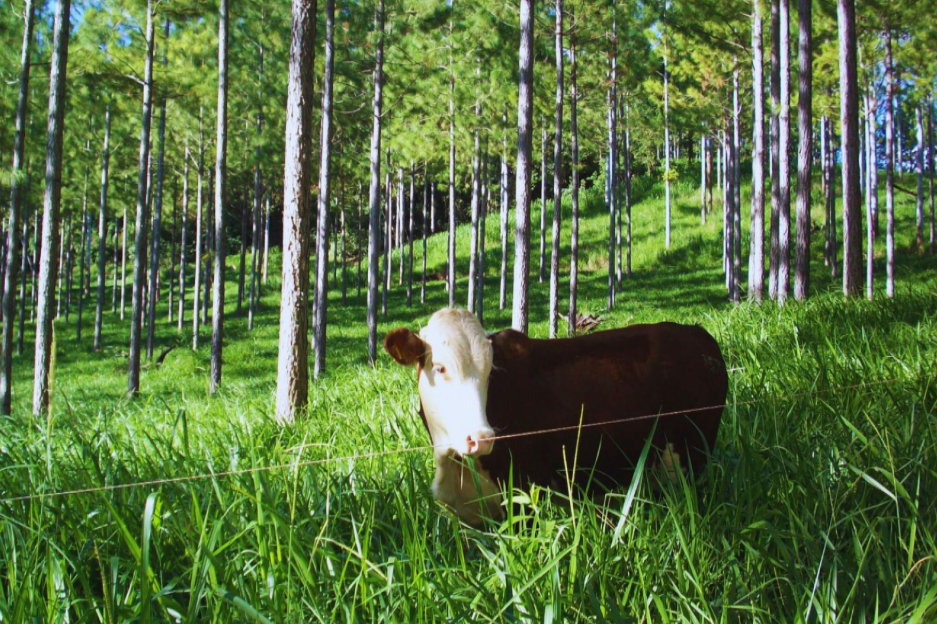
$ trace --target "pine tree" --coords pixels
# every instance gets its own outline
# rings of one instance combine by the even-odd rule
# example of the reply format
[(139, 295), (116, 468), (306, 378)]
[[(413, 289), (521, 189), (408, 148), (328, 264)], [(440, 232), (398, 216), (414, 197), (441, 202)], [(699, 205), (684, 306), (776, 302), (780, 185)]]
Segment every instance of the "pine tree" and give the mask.
[(219, 0), (218, 48), (218, 89), (215, 183), (215, 259), (213, 293), (211, 362), (210, 373), (210, 391), (213, 395), (220, 385), (222, 377), (222, 365), (226, 245), (224, 226), (224, 208), (226, 201), (227, 169), (227, 106), (228, 84), (228, 0)]
[(533, 103), (533, 0), (520, 0), (519, 92), (518, 97), (518, 131), (516, 177), (516, 200), (515, 213), (516, 219), (512, 327), (526, 334), (528, 323), (529, 238), (530, 221), (531, 139)]
[(861, 218), (860, 213), (861, 197), (858, 167), (858, 87), (857, 76), (855, 0), (837, 0), (837, 15), (839, 40), (840, 104), (840, 119), (842, 143), (843, 213), (843, 238), (844, 250), (843, 287), (846, 298), (859, 293), (861, 274)]
[[(748, 273), (749, 277), (749, 298), (760, 303), (763, 297), (764, 276), (764, 200), (764, 101), (762, 29), (761, 0), (753, 0), (752, 35), (753, 67), (753, 145), (750, 235), (750, 249)], [(703, 199), (704, 215), (703, 221), (705, 225), (705, 198)]]
[(555, 29), (556, 89), (554, 145), (554, 165), (553, 170), (554, 178), (553, 199), (554, 209), (553, 213), (549, 302), (549, 336), (554, 339), (557, 335), (558, 323), (559, 251), (561, 220), (562, 176), (562, 131), (563, 109), (563, 48), (562, 44), (563, 22), (562, 0), (556, 0), (555, 9), (556, 24)]
[(370, 144), (369, 226), (368, 259), (367, 320), (368, 326), (368, 351), (369, 361), (373, 366), (377, 360), (377, 316), (378, 274), (381, 234), (380, 230), (381, 182), (381, 131), (384, 43), (384, 0), (378, 0), (375, 22), (375, 32), (377, 37), (374, 76), (374, 93), (372, 105), (372, 130)]
[[(97, 295), (94, 337), (93, 345), (96, 351), (101, 349), (103, 314), (106, 280), (105, 272), (106, 268), (107, 205), (109, 181), (110, 141), (111, 125), (110, 106), (108, 103), (105, 110), (105, 130), (102, 157), (101, 180), (98, 226), (98, 254)], [(115, 278), (116, 276), (116, 263), (115, 265)]]
[(797, 301), (804, 301), (809, 293), (810, 264), (811, 196), (812, 161), (813, 148), (812, 89), (812, 0), (799, 0), (799, 68), (798, 133), (799, 137), (796, 212), (797, 235), (795, 257), (795, 273), (794, 296)]

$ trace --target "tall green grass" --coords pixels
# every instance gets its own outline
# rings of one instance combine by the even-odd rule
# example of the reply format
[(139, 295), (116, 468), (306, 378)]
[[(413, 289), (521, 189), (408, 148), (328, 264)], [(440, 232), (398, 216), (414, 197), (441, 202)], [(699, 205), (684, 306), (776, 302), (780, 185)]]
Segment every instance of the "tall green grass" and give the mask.
[[(585, 193), (580, 308), (604, 315), (603, 327), (666, 319), (701, 323), (718, 338), (730, 368), (730, 394), (717, 446), (705, 472), (655, 490), (644, 479), (611, 492), (510, 490), (507, 519), (476, 530), (461, 525), (432, 499), (429, 439), (417, 415), (414, 374), (382, 357), (375, 368), (367, 367), (363, 299), (352, 294), (344, 307), (335, 289), (330, 301), (329, 370), (312, 388), (310, 417), (283, 430), (272, 423), (279, 285), (276, 277), (266, 286), (255, 331), (246, 331), (246, 319), (228, 316), (223, 390), (208, 398), (208, 350), (190, 351), (189, 335), (160, 322), (157, 344), (180, 343), (160, 368), (146, 368), (140, 398), (125, 400), (127, 326), (107, 316), (102, 353), (74, 340), (73, 328), (58, 323), (56, 389), (51, 415), (40, 421), (29, 416), (30, 353), (16, 360), (14, 415), (0, 420), (0, 613), (3, 622), (309, 621), (854, 622), (935, 621), (937, 604), (937, 264), (911, 252), (913, 207), (900, 200), (898, 294), (896, 300), (844, 301), (814, 245), (814, 295), (806, 304), (732, 306), (725, 301), (718, 214), (700, 227), (695, 193), (688, 183), (675, 204), (673, 246), (663, 250), (663, 204), (656, 185), (646, 182), (634, 212), (635, 274), (624, 282), (615, 310), (605, 311), (607, 224), (598, 183)], [(441, 281), (429, 282), (426, 307), (406, 308), (403, 290), (395, 285), (380, 332), (400, 324), (416, 326), (449, 300)], [(489, 218), (487, 237), (486, 326), (508, 326), (510, 310), (497, 310), (498, 218)], [(532, 281), (532, 334), (546, 334), (546, 287)], [(445, 238), (436, 235), (429, 245), (429, 272), (442, 272)], [(81, 489), (99, 491), (14, 501), (8, 498)], [(466, 250), (469, 232), (460, 227), (456, 245)], [(458, 302), (467, 295), (464, 276), (457, 285)], [(126, 483), (169, 481), (135, 487), (112, 489)]]

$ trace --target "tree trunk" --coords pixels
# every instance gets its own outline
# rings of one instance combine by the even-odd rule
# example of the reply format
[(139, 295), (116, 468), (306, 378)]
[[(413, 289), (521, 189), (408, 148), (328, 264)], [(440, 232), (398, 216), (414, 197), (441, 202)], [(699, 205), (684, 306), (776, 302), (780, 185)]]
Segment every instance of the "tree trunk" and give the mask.
[(526, 333), (528, 325), (529, 236), (530, 218), (531, 141), (533, 102), (533, 0), (520, 0), (519, 90), (518, 103), (518, 131), (516, 177), (516, 201), (515, 254), (513, 292), (512, 327), (517, 330)]
[(314, 375), (316, 380), (325, 369), (328, 295), (329, 212), (330, 192), (331, 143), (333, 116), (333, 88), (335, 0), (326, 0), (325, 30), (325, 57), (321, 117), (319, 181), (316, 250), (316, 280), (314, 332)]
[(844, 247), (843, 287), (845, 297), (857, 295), (861, 287), (861, 213), (861, 192), (858, 171), (858, 97), (855, 6), (854, 0), (837, 0), (840, 89), (840, 114), (842, 157), (844, 231)]
[(571, 248), (570, 263), (570, 292), (567, 329), (570, 336), (575, 333), (576, 325), (578, 281), (579, 213), (579, 186), (580, 182), (579, 161), (579, 147), (577, 115), (577, 101), (578, 97), (576, 43), (574, 34), (570, 33), (570, 123), (571, 135), (572, 197)]
[(198, 123), (199, 131), (199, 148), (197, 167), (196, 216), (195, 233), (193, 301), (192, 336), (192, 349), (197, 351), (199, 339), (201, 300), (202, 259), (204, 253), (207, 258), (207, 237), (203, 245), (203, 189), (204, 167), (204, 146), (202, 120), (202, 110), (200, 106)]
[(894, 150), (895, 144), (893, 114), (893, 99), (895, 95), (894, 67), (892, 57), (892, 37), (890, 28), (886, 27), (884, 34), (885, 56), (885, 76), (886, 104), (885, 108), (886, 154), (886, 295), (890, 298), (894, 297), (895, 290), (894, 277), (894, 179), (895, 159), (900, 160), (901, 156), (900, 152), (896, 155)]
[[(876, 236), (875, 227), (875, 218), (877, 210), (877, 197), (872, 196), (872, 189), (878, 186), (873, 184), (873, 178), (876, 174), (873, 169), (867, 166), (868, 184), (868, 195), (866, 201), (866, 295), (868, 300), (873, 300), (874, 296), (874, 244)], [(872, 164), (872, 168), (877, 167), (875, 152), (874, 124), (871, 100), (871, 95), (866, 94), (866, 125), (867, 147), (869, 151), (868, 161)]]
[(140, 384), (140, 356), (143, 303), (143, 293), (145, 277), (149, 215), (149, 206), (147, 202), (149, 181), (148, 172), (152, 98), (154, 37), (152, 6), (152, 0), (147, 1), (147, 45), (143, 91), (143, 114), (138, 165), (138, 178), (136, 204), (136, 215), (134, 239), (135, 251), (133, 266), (133, 280), (130, 328), (128, 392), (132, 397), (138, 393)]
[(539, 283), (543, 283), (545, 279), (545, 251), (546, 203), (547, 171), (546, 149), (547, 135), (545, 121), (541, 115), (541, 124), (542, 128), (541, 137), (541, 192), (540, 215), (539, 244), (539, 270), (538, 279)]
[(172, 208), (173, 212), (172, 230), (170, 236), (170, 268), (168, 280), (167, 321), (171, 324), (173, 320), (174, 302), (174, 278), (176, 274), (176, 266), (175, 262), (176, 252), (176, 236), (178, 221), (177, 197), (178, 193), (178, 182), (174, 177), (173, 184), (173, 196), (170, 204)]
[(916, 138), (917, 142), (916, 151), (917, 197), (916, 212), (916, 245), (917, 249), (922, 250), (924, 245), (924, 201), (923, 186), (924, 164), (924, 131), (922, 105), (918, 104), (915, 110), (916, 120)]
[(813, 151), (812, 138), (812, 18), (811, 14), (812, 4), (811, 0), (799, 0), (799, 81), (798, 126), (799, 141), (798, 152), (798, 180), (796, 204), (796, 217), (797, 233), (795, 257), (795, 273), (794, 296), (797, 301), (803, 301), (809, 296), (810, 274), (810, 255), (812, 156)]
[[(155, 201), (153, 209), (152, 238), (150, 258), (149, 289), (147, 320), (146, 358), (151, 361), (153, 357), (155, 333), (156, 303), (158, 298), (159, 278), (159, 269), (164, 172), (166, 113), (166, 99), (164, 95), (160, 108), (160, 115), (158, 137), (157, 175)], [(170, 23), (167, 17), (165, 21), (165, 43), (162, 62), (165, 70), (167, 64), (167, 52)]]
[(480, 157), (480, 139), (477, 127), (480, 122), (480, 101), (476, 98), (475, 110), (476, 124), (476, 129), (474, 133), (474, 144), (472, 178), (471, 213), (470, 247), (469, 254), (469, 271), (467, 308), (469, 312), (476, 312), (476, 289), (478, 273), (479, 239), (479, 208), (481, 200)]
[(31, 177), (28, 159), (25, 168), (26, 176), (25, 183), (26, 187), (22, 202), (23, 208), (22, 245), (22, 253), (20, 271), (19, 325), (16, 352), (18, 356), (23, 354), (25, 346), (25, 329), (27, 292), (26, 288), (27, 280), (27, 264), (30, 260), (29, 243), (29, 205), (28, 196), (31, 185)]
[[(205, 214), (206, 228), (205, 232), (206, 240), (205, 260), (203, 263), (203, 272), (202, 279), (203, 283), (201, 317), (201, 324), (207, 324), (208, 318), (208, 309), (211, 304), (212, 262), (213, 253), (215, 248), (215, 239), (214, 232), (212, 228), (212, 210), (206, 209)], [(209, 167), (207, 178), (207, 198), (213, 198), (213, 169)]]
[(827, 119), (828, 149), (828, 182), (827, 207), (829, 223), (830, 257), (831, 277), (837, 277), (838, 269), (837, 250), (838, 252), (836, 222), (836, 212), (835, 175), (836, 171), (835, 162), (835, 135), (834, 126), (831, 120)]
[(340, 166), (339, 170), (340, 186), (340, 241), (341, 281), (341, 302), (344, 307), (347, 303), (347, 264), (346, 241), (346, 221), (345, 198), (345, 182), (344, 173)]
[(454, 97), (454, 79), (452, 53), (452, 21), (450, 18), (449, 29), (450, 46), (449, 53), (449, 181), (449, 202), (448, 267), (448, 274), (447, 283), (449, 291), (449, 308), (455, 307), (456, 275), (456, 239), (455, 188), (455, 124)]
[(553, 216), (551, 248), (551, 263), (549, 301), (549, 337), (554, 339), (557, 335), (558, 324), (559, 252), (561, 221), (562, 177), (562, 130), (563, 108), (563, 52), (562, 39), (563, 17), (562, 0), (556, 0), (555, 16), (556, 20), (555, 33), (556, 83), (553, 179)]
[[(625, 275), (630, 278), (632, 274), (632, 217), (631, 213), (632, 205), (631, 176), (631, 148), (630, 119), (630, 105), (626, 105), (625, 112), (624, 147), (623, 151), (624, 169), (623, 175), (624, 179), (626, 231), (626, 244)], [(619, 228), (618, 235), (620, 244), (622, 212), (619, 203), (617, 211)], [(620, 278), (621, 270), (621, 245), (619, 244), (618, 252), (619, 256), (618, 271)]]
[[(60, 264), (64, 271), (64, 278), (60, 277), (59, 284), (60, 288), (59, 305), (64, 305), (64, 316), (66, 323), (69, 319), (71, 303), (72, 281), (72, 264), (73, 260), (72, 247), (72, 216), (70, 213), (66, 220), (66, 227), (62, 235), (61, 245)], [(62, 289), (64, 284), (64, 292)]]
[(383, 69), (384, 1), (379, 0), (377, 14), (375, 20), (375, 30), (378, 34), (374, 74), (374, 93), (372, 105), (372, 129), (370, 145), (369, 221), (367, 311), (368, 335), (368, 357), (372, 366), (376, 365), (377, 353), (377, 317), (378, 273), (380, 252), (381, 162), (381, 126)]
[(54, 259), (57, 253), (62, 167), (62, 146), (65, 115), (66, 78), (68, 51), (70, 0), (57, 0), (54, 11), (53, 44), (51, 60), (46, 152), (46, 182), (43, 205), (42, 238), (37, 296), (38, 301), (34, 368), (33, 415), (38, 418), (50, 407), (49, 384), (52, 344), (52, 309), (56, 277)]
[(270, 200), (270, 192), (268, 191), (265, 195), (265, 204), (263, 228), (264, 230), (263, 256), (262, 263), (263, 267), (262, 274), (262, 283), (266, 285), (268, 272), (269, 245), (270, 237), (270, 217), (271, 213)]
[(422, 201), (422, 259), (421, 280), (420, 301), (421, 305), (425, 303), (426, 277), (427, 246), (428, 226), (431, 226), (431, 221), (428, 225), (427, 196), (429, 193), (429, 178), (427, 172), (427, 165), (424, 161), (424, 185)]
[(313, 156), (312, 135), (316, 16), (316, 0), (293, 0), (285, 141), (287, 158), (285, 163), (283, 216), (284, 228), (282, 281), (279, 331), (276, 418), (281, 425), (292, 423), (308, 402), (308, 330), (307, 297), (309, 265), (312, 160)]
[[(665, 249), (670, 249), (671, 233), (671, 200), (670, 177), (670, 141), (669, 118), (669, 88), (668, 63), (666, 43), (666, 39), (663, 40), (663, 68), (664, 90), (664, 146), (665, 168), (664, 180), (665, 190)], [(662, 32), (662, 39), (667, 36)]]
[(413, 252), (414, 220), (414, 204), (415, 178), (413, 162), (411, 160), (410, 169), (409, 209), (408, 238), (408, 244), (409, 248), (408, 253), (407, 284), (407, 306), (411, 308), (412, 304), (413, 268)]
[[(386, 197), (384, 250), (382, 304), (381, 310), (382, 314), (386, 316), (388, 292), (390, 288), (392, 273), (392, 257), (391, 253), (392, 241), (392, 234), (394, 223), (394, 211), (390, 152), (387, 148), (386, 154), (385, 189)], [(454, 222), (454, 212), (452, 218)]]
[(780, 99), (780, 23), (779, 0), (771, 0), (771, 14), (770, 27), (772, 42), (770, 60), (771, 64), (770, 85), (770, 107), (771, 113), (769, 126), (770, 152), (769, 163), (771, 179), (771, 207), (769, 239), (769, 299), (777, 300), (779, 263), (780, 259), (779, 236), (780, 194), (779, 157), (780, 125), (779, 121)]
[(734, 63), (733, 82), (733, 116), (732, 123), (733, 127), (732, 146), (732, 178), (733, 198), (732, 205), (733, 209), (732, 216), (733, 222), (732, 231), (733, 235), (731, 252), (732, 264), (732, 299), (733, 303), (739, 303), (741, 298), (741, 194), (740, 161), (741, 156), (740, 133), (739, 72), (737, 56)]
[[(224, 209), (226, 201), (226, 178), (228, 59), (228, 0), (219, 0), (218, 53), (218, 90), (215, 183), (214, 193), (215, 203), (215, 256), (213, 293), (211, 364), (210, 369), (210, 393), (214, 394), (220, 385), (222, 377), (223, 326), (224, 314), (225, 270), (225, 256)], [(281, 337), (285, 332), (281, 329)]]
[(763, 300), (764, 280), (764, 164), (765, 160), (764, 147), (764, 90), (761, 0), (753, 0), (752, 40), (753, 62), (753, 146), (750, 233), (750, 250), (748, 274), (749, 297), (759, 304)]
[(504, 133), (502, 139), (502, 148), (500, 174), (500, 193), (499, 197), (500, 221), (501, 261), (499, 299), (499, 310), (504, 310), (506, 303), (506, 278), (508, 247), (508, 175), (507, 152), (507, 107), (504, 105), (502, 113), (502, 128)]
[[(189, 191), (189, 160), (190, 156), (188, 140), (186, 140), (184, 151), (182, 213), (182, 227), (180, 243), (179, 261), (178, 284), (179, 289), (177, 319), (177, 332), (181, 332), (184, 326), (185, 302), (186, 246), (187, 248)], [(199, 250), (196, 248), (196, 256)]]
[(783, 305), (788, 297), (790, 285), (790, 155), (791, 132), (790, 125), (790, 31), (789, 0), (780, 0), (780, 102), (779, 125), (779, 150), (777, 175), (779, 179), (779, 218), (778, 225), (779, 253), (777, 295), (778, 304)]
[[(88, 173), (88, 167), (86, 163), (84, 174), (84, 178), (82, 202), (82, 214), (80, 228), (79, 276), (77, 310), (76, 335), (76, 341), (81, 342), (84, 293), (85, 273), (86, 264), (85, 262), (86, 252), (90, 244), (89, 238), (90, 236), (89, 217), (87, 207)], [(85, 149), (86, 153), (90, 153), (90, 138), (86, 143)]]
[(101, 187), (99, 207), (98, 230), (98, 262), (97, 285), (97, 298), (93, 346), (96, 352), (101, 349), (101, 341), (106, 278), (105, 274), (106, 256), (106, 245), (107, 225), (106, 216), (109, 174), (109, 163), (110, 157), (109, 144), (111, 123), (110, 114), (110, 107), (108, 103), (105, 113), (105, 129), (103, 153), (101, 176)]
[[(11, 414), (13, 326), (15, 317), (15, 287), (17, 279), (17, 260), (20, 207), (26, 202), (22, 187), (24, 181), (23, 174), (29, 87), (30, 55), (34, 18), (32, 0), (26, 0), (24, 10), (24, 26), (15, 127), (9, 223), (6, 243), (7, 253), (2, 295), (2, 341), (0, 345), (0, 414), (7, 415)], [(21, 301), (20, 314), (21, 323), (20, 338), (23, 334), (22, 323), (24, 312), (25, 281), (20, 292)], [(24, 260), (26, 255), (27, 230), (24, 224), (22, 242)]]
[(927, 115), (928, 153), (929, 199), (930, 197), (930, 224), (929, 251), (932, 256), (935, 252), (935, 245), (937, 237), (937, 222), (935, 222), (935, 195), (934, 172), (934, 145), (935, 147), (933, 128), (933, 100), (928, 104)]
[(484, 324), (484, 286), (485, 264), (485, 244), (486, 218), (490, 199), (488, 183), (488, 147), (486, 138), (485, 148), (482, 157), (482, 175), (481, 179), (479, 227), (480, 231), (478, 253), (476, 296), (476, 315), (480, 323)]
[[(606, 116), (608, 139), (608, 149), (606, 169), (606, 206), (609, 216), (608, 245), (608, 272), (607, 295), (607, 309), (611, 310), (614, 306), (616, 297), (616, 260), (615, 225), (616, 211), (614, 190), (617, 184), (615, 177), (616, 148), (615, 121), (616, 106), (612, 93), (613, 86), (607, 94), (608, 111)], [(614, 60), (612, 72), (614, 76)]]

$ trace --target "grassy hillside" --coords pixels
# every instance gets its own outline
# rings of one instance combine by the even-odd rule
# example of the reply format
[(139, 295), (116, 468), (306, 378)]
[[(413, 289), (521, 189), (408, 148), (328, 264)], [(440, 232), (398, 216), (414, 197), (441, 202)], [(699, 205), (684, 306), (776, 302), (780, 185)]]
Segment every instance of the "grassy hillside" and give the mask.
[[(14, 416), (0, 420), (0, 612), (3, 621), (271, 621), (276, 622), (603, 621), (933, 621), (937, 608), (937, 261), (913, 252), (913, 200), (898, 196), (898, 298), (844, 302), (814, 240), (813, 297), (806, 304), (727, 304), (721, 268), (721, 214), (700, 226), (696, 191), (688, 184), (677, 186), (672, 248), (664, 251), (662, 188), (643, 182), (634, 209), (634, 276), (625, 280), (614, 311), (605, 311), (608, 225), (599, 183), (584, 194), (579, 309), (603, 315), (605, 327), (666, 319), (702, 324), (718, 338), (730, 367), (730, 395), (714, 457), (705, 473), (656, 493), (640, 482), (632, 505), (626, 501), (627, 489), (591, 496), (535, 489), (511, 493), (522, 515), (478, 531), (461, 526), (432, 500), (429, 439), (416, 414), (415, 376), (382, 354), (376, 368), (367, 367), (364, 297), (356, 294), (352, 267), (347, 305), (334, 289), (330, 301), (329, 372), (313, 386), (310, 418), (283, 430), (272, 423), (280, 281), (274, 276), (267, 285), (254, 332), (246, 331), (246, 318), (227, 317), (224, 384), (219, 396), (208, 399), (208, 348), (190, 351), (191, 336), (161, 321), (156, 344), (179, 344), (159, 367), (144, 370), (140, 398), (125, 400), (128, 327), (107, 314), (103, 351), (90, 352), (90, 313), (83, 343), (75, 343), (74, 326), (57, 323), (54, 411), (41, 422), (29, 417), (32, 351), (14, 360)], [(449, 300), (441, 280), (427, 282), (426, 305), (409, 308), (395, 281), (379, 334), (401, 324), (416, 327)], [(488, 216), (485, 325), (492, 330), (510, 325), (510, 309), (498, 311), (498, 216)], [(547, 285), (536, 282), (536, 241), (532, 252), (531, 334), (546, 335)], [(436, 234), (429, 242), (428, 273), (443, 273), (446, 237)], [(465, 305), (467, 261), (461, 258), (456, 300)], [(90, 492), (28, 500), (10, 498), (85, 489)], [(564, 229), (561, 267), (568, 267), (569, 230)], [(461, 227), (456, 242), (464, 257), (469, 232)], [(569, 278), (560, 283), (564, 312)], [(227, 288), (232, 312), (236, 286)]]

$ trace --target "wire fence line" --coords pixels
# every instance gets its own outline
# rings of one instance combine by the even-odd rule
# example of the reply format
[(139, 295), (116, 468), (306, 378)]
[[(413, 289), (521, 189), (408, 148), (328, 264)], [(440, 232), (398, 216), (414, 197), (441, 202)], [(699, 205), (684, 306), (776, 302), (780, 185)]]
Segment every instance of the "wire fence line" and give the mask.
[[(211, 471), (204, 473), (75, 489), (18, 495), (0, 499), (0, 504), (7, 504), (102, 493), (129, 489), (186, 483), (258, 473), (279, 471), (339, 462), (346, 462), (379, 458), (437, 449), (434, 445), (418, 446), (324, 458), (294, 461), (286, 463), (222, 471)], [(762, 398), (708, 406), (622, 418), (591, 423), (579, 423), (572, 425), (493, 436), (493, 441), (574, 431), (590, 428), (610, 426), (653, 419), (681, 416), (716, 409), (735, 408), (759, 404), (770, 400)], [(896, 378), (811, 391), (790, 395), (786, 398), (791, 401), (811, 396), (884, 386), (897, 383), (910, 383), (922, 380), (929, 375), (907, 378)], [(302, 451), (307, 445), (296, 447)]]

